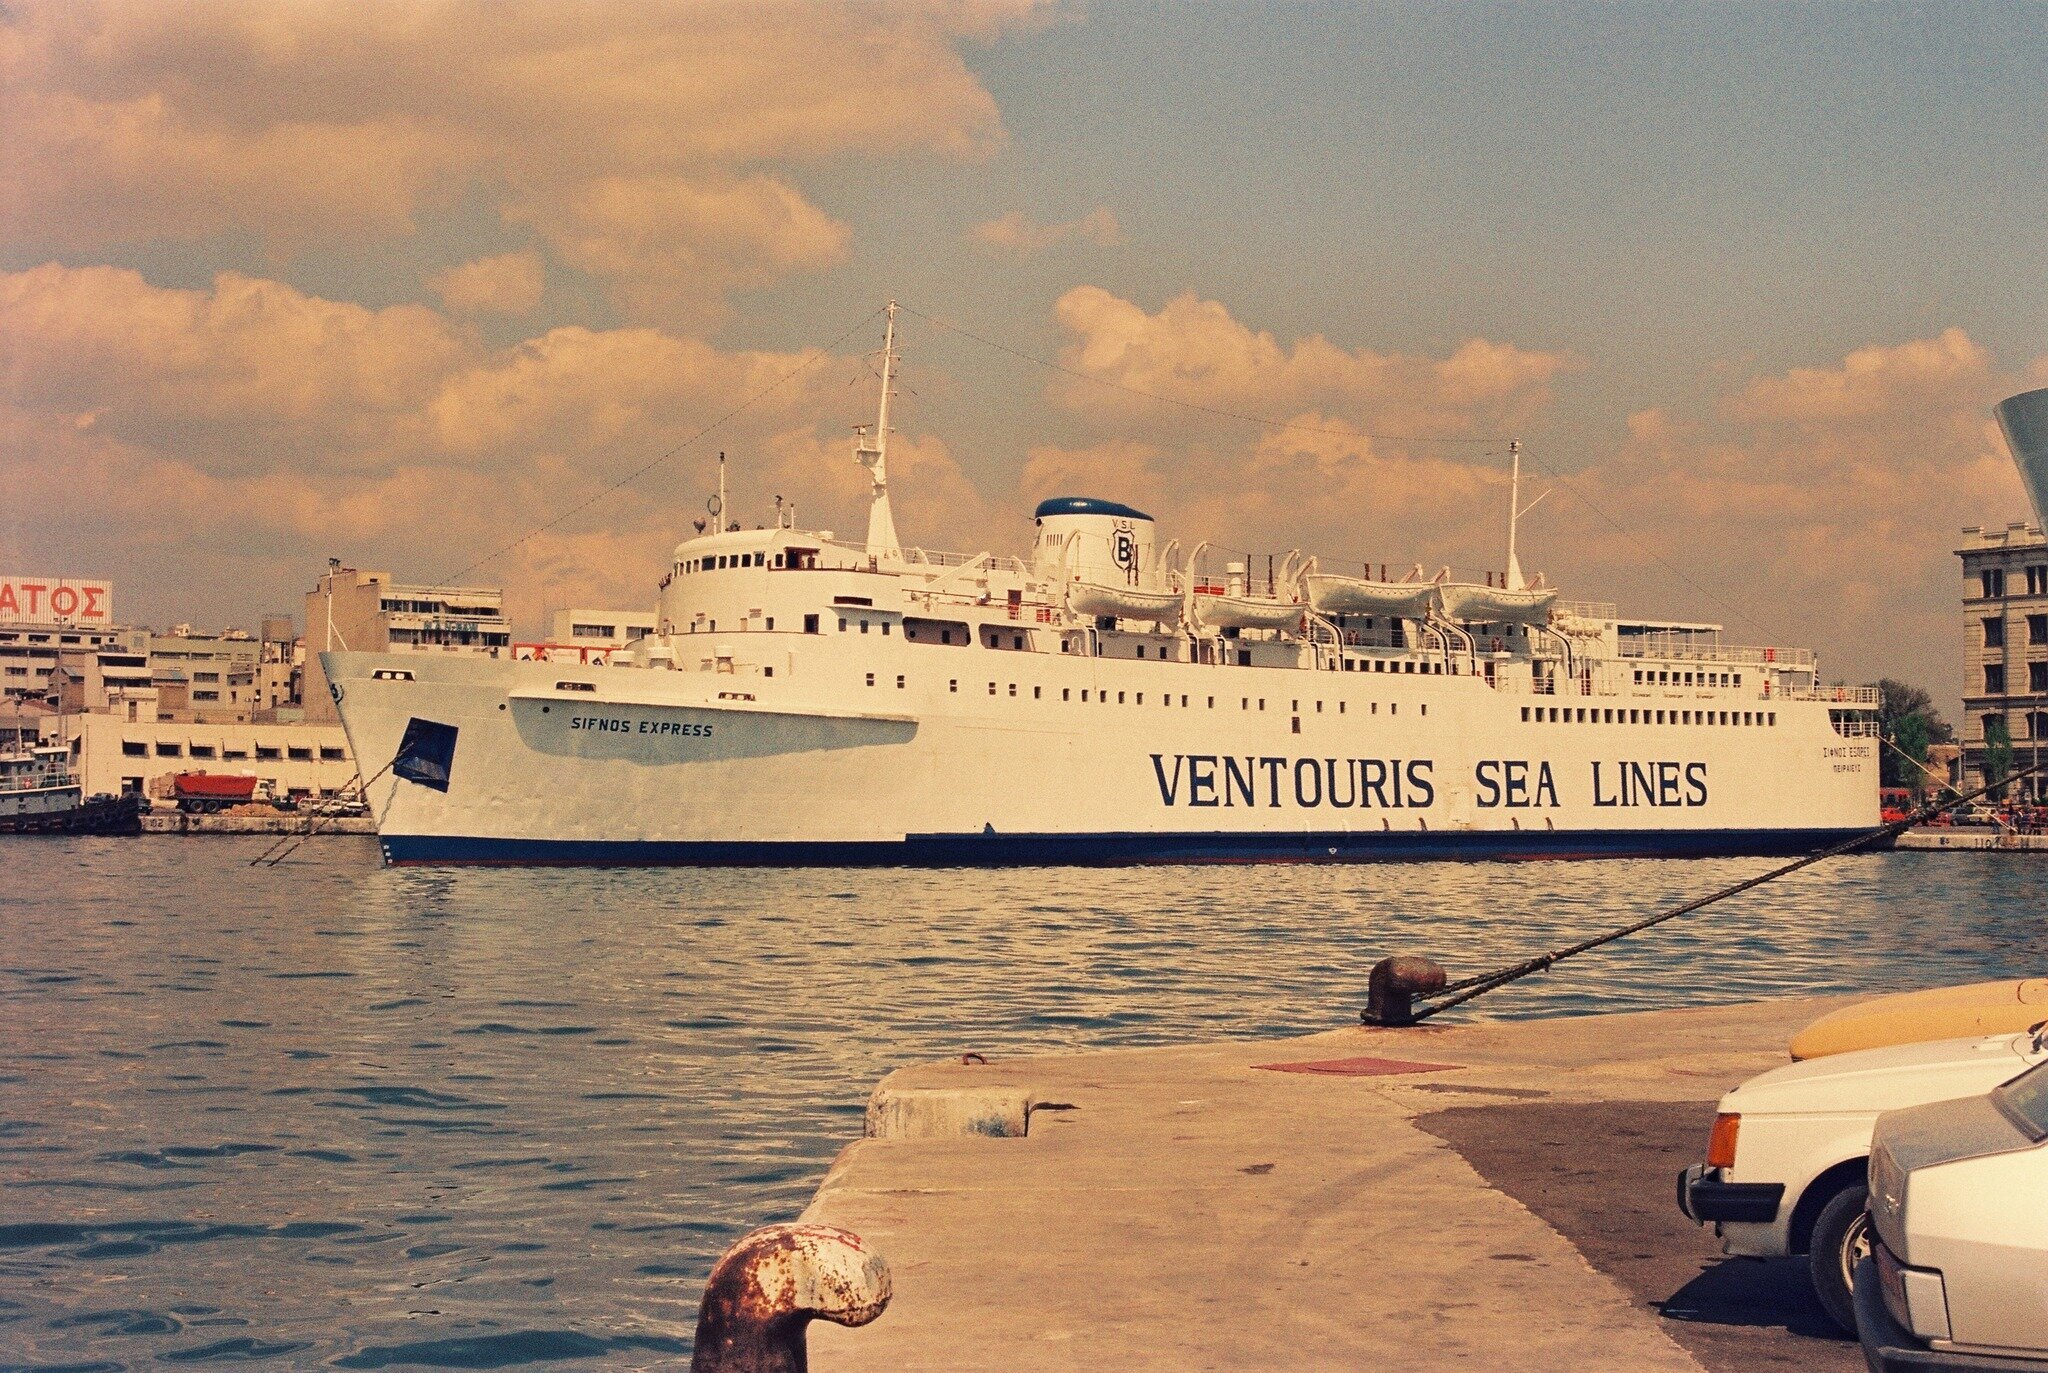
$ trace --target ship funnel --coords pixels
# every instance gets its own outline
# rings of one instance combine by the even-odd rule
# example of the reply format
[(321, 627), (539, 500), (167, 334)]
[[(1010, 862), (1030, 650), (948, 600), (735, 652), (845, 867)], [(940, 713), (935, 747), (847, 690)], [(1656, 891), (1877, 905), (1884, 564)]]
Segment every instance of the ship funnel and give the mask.
[(2048, 529), (2048, 387), (2021, 393), (1998, 403), (1995, 413), (2033, 505), (2036, 521)]
[(1155, 547), (1154, 522), (1149, 515), (1117, 502), (1085, 497), (1057, 497), (1040, 502), (1033, 515), (1037, 533), (1033, 554), (1034, 569), (1040, 577), (1080, 580), (1098, 584), (1160, 590), (1166, 585)]

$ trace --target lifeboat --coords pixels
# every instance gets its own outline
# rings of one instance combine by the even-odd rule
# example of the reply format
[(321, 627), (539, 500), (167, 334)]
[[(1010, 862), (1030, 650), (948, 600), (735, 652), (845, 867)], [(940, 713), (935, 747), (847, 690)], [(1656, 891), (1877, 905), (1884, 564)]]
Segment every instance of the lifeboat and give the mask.
[(1203, 625), (1221, 628), (1285, 629), (1298, 625), (1305, 607), (1297, 602), (1284, 602), (1267, 598), (1221, 593), (1206, 593), (1197, 591), (1192, 598), (1195, 614)]
[(1096, 583), (1077, 579), (1068, 585), (1067, 604), (1075, 614), (1094, 617), (1114, 617), (1138, 621), (1169, 622), (1178, 619), (1182, 604), (1182, 595), (1174, 591), (1151, 590), (1133, 586)]
[(1462, 583), (1444, 583), (1437, 586), (1445, 617), (1453, 621), (1492, 622), (1545, 623), (1559, 594), (1556, 588), (1530, 588), (1514, 589)]
[(1305, 579), (1310, 604), (1320, 613), (1382, 615), (1398, 618), (1422, 619), (1438, 605), (1439, 587), (1429, 582), (1382, 582), (1331, 574), (1311, 573)]

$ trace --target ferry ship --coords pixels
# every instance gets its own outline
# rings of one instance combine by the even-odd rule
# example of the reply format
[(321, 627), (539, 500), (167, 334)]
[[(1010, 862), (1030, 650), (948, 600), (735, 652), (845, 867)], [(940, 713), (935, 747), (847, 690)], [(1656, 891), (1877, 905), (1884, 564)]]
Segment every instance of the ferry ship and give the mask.
[(1724, 645), (1719, 626), (1627, 618), (1521, 575), (1511, 494), (1504, 568), (1474, 577), (1329, 562), (1297, 553), (1262, 560), (1164, 541), (1150, 515), (1113, 499), (1073, 495), (1039, 503), (1028, 557), (934, 552), (899, 542), (888, 487), (889, 407), (896, 374), (893, 304), (884, 339), (877, 423), (855, 429), (855, 455), (872, 478), (866, 539), (855, 543), (792, 521), (745, 529), (725, 513), (678, 546), (659, 588), (657, 629), (613, 655), (521, 645), (497, 655), (330, 652), (322, 658), (391, 864), (1092, 864), (1778, 854), (1809, 850), (1879, 824), (1875, 689), (1823, 686), (1812, 652)]

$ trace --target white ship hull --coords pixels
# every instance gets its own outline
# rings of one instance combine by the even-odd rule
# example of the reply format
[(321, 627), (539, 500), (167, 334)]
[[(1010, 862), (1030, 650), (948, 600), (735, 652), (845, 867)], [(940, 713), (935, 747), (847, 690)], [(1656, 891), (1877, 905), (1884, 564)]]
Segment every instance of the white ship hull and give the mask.
[[(1876, 741), (1836, 733), (1824, 702), (1734, 700), (1684, 693), (1598, 698), (1506, 694), (1475, 677), (1347, 673), (986, 651), (861, 640), (857, 657), (828, 636), (748, 636), (790, 667), (773, 677), (524, 663), (478, 657), (336, 653), (325, 658), (388, 860), (395, 863), (1063, 863), (1516, 858), (1797, 852), (1878, 824)], [(453, 728), (446, 777), (428, 786), (387, 770), (412, 720)]]

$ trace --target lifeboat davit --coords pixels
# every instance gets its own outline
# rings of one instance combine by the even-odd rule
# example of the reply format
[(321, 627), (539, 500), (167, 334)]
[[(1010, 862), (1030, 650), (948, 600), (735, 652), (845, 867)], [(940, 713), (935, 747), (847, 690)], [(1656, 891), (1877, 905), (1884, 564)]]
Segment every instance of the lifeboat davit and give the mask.
[(1070, 610), (1084, 616), (1117, 618), (1142, 621), (1165, 622), (1178, 620), (1183, 600), (1179, 592), (1142, 589), (1138, 587), (1097, 583), (1077, 579), (1069, 584), (1067, 596)]
[(1442, 583), (1436, 587), (1441, 597), (1444, 615), (1453, 621), (1488, 622), (1545, 623), (1559, 594), (1556, 588), (1532, 588), (1512, 589), (1460, 583)]
[(1192, 599), (1196, 616), (1204, 625), (1221, 628), (1285, 629), (1297, 625), (1305, 608), (1302, 604), (1252, 596), (1196, 592)]
[(1305, 579), (1310, 603), (1319, 613), (1382, 615), (1398, 618), (1422, 619), (1439, 604), (1439, 587), (1429, 582), (1382, 582), (1331, 574), (1312, 573)]

